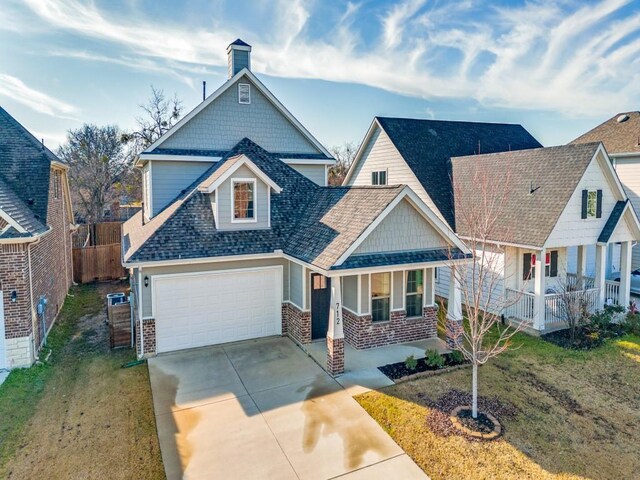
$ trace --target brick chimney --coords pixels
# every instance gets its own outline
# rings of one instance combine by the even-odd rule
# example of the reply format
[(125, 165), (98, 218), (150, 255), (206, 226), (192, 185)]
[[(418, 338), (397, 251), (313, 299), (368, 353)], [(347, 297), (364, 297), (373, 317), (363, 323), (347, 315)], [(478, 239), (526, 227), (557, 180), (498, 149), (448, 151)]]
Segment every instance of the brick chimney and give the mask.
[(251, 69), (250, 55), (252, 47), (240, 39), (237, 39), (227, 47), (228, 61), (228, 78), (231, 78), (244, 68)]

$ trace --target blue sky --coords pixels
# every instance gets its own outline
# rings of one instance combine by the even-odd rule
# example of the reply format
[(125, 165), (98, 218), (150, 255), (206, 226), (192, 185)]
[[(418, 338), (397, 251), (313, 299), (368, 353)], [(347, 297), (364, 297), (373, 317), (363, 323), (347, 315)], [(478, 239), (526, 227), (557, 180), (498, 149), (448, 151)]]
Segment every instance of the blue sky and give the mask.
[(63, 141), (66, 130), (88, 122), (132, 128), (139, 105), (147, 100), (151, 85), (182, 98), (186, 113), (201, 101), (201, 82), (206, 79), (209, 93), (226, 80), (226, 46), (238, 36), (252, 45), (252, 69), (319, 140), (328, 146), (361, 140), (374, 115), (521, 123), (545, 145), (563, 144), (618, 112), (640, 109), (640, 0), (566, 1), (506, 1), (368, 0), (345, 2), (333, 0), (199, 0), (184, 1), (153, 0), (3, 0), (0, 12), (0, 104), (52, 148)]

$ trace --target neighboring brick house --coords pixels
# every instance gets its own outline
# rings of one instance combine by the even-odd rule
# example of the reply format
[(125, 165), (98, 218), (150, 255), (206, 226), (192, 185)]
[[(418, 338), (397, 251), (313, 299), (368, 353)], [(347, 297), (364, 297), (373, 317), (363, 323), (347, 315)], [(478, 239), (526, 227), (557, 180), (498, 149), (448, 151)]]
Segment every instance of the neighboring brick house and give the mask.
[(468, 260), (470, 253), (450, 229), (408, 186), (327, 187), (327, 167), (335, 163), (330, 154), (250, 71), (250, 46), (239, 40), (229, 46), (229, 80), (139, 156), (137, 166), (142, 169), (144, 209), (123, 225), (123, 265), (130, 269), (138, 356), (274, 335), (287, 335), (304, 348), (313, 341), (326, 341), (327, 370), (334, 375), (343, 372), (347, 345), (359, 349), (436, 337), (435, 267)]
[(71, 233), (73, 228), (72, 210), (67, 179), (68, 167), (3, 109), (0, 107), (0, 369), (30, 366), (35, 360), (41, 347), (63, 304), (72, 281)]

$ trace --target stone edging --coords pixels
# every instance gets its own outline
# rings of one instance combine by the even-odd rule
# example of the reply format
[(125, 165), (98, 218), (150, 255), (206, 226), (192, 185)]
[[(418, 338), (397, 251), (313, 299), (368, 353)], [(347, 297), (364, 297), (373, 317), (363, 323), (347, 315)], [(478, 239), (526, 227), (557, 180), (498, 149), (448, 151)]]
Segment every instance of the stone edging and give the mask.
[(460, 411), (466, 409), (471, 409), (471, 406), (458, 406), (451, 412), (450, 419), (454, 427), (465, 434), (472, 437), (485, 440), (494, 440), (502, 434), (502, 428), (500, 423), (494, 416), (487, 412), (483, 412), (494, 424), (494, 428), (493, 432), (487, 434), (471, 430), (463, 425), (459, 420), (457, 416)]
[(421, 378), (429, 377), (451, 372), (457, 370), (471, 367), (471, 363), (460, 364), (462, 365), (451, 366), (436, 370), (432, 370), (421, 372), (414, 374), (405, 376), (398, 379), (392, 380), (397, 384)]

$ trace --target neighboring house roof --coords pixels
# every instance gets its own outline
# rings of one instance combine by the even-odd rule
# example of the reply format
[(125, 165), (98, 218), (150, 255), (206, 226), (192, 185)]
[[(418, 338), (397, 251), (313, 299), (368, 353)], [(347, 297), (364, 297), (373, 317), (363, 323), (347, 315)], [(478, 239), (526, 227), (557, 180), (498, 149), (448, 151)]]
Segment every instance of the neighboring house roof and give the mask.
[(456, 211), (457, 232), (462, 238), (474, 236), (474, 213), (487, 202), (494, 202), (493, 212), (496, 216), (494, 225), (491, 229), (491, 240), (535, 247), (543, 247), (592, 159), (600, 147), (599, 142), (581, 145), (572, 145), (452, 158)]
[[(208, 170), (166, 208), (146, 224), (142, 224), (142, 214), (138, 213), (123, 225), (123, 257), (125, 262), (141, 262), (164, 261), (239, 255), (264, 254), (281, 250), (286, 254), (323, 269), (330, 269), (361, 236), (377, 217), (396, 199), (407, 192), (405, 186), (365, 187), (321, 187), (245, 137), (233, 150)], [(271, 194), (271, 227), (267, 229), (226, 231), (217, 230), (210, 200), (200, 187), (219, 176), (216, 172), (228, 171), (227, 163), (233, 163), (245, 156), (276, 185), (282, 188), (282, 192)]]
[(0, 106), (0, 207), (29, 233), (33, 235), (42, 233), (46, 228), (51, 162), (61, 162), (58, 158), (3, 109)]
[(376, 119), (413, 172), (450, 226), (455, 229), (455, 221), (453, 195), (451, 180), (451, 157), (536, 148), (543, 146), (519, 124), (508, 124), (448, 121), (400, 118), (376, 117)]
[(617, 114), (603, 123), (572, 141), (571, 144), (579, 144), (597, 142), (602, 142), (609, 154), (637, 153), (640, 154), (640, 112), (636, 111), (630, 111)]
[(617, 201), (615, 206), (604, 227), (598, 239), (598, 243), (607, 243), (614, 232), (619, 222), (623, 215), (625, 208), (629, 203), (628, 199), (624, 201)]

